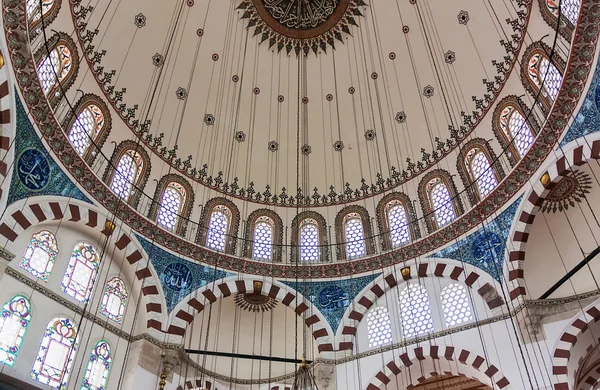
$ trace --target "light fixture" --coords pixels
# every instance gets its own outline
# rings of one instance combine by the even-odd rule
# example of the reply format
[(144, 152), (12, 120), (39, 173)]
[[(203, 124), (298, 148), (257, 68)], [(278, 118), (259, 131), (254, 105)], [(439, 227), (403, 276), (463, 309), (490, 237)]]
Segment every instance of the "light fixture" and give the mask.
[(401, 274), (404, 279), (409, 279), (411, 275), (411, 271), (410, 267), (405, 267), (401, 269)]

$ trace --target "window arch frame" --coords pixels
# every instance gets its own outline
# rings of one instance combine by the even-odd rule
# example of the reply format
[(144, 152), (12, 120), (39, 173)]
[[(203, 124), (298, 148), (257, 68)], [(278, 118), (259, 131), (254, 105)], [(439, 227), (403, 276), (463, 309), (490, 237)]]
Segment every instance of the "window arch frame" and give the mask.
[(457, 162), (457, 169), (461, 177), (464, 186), (467, 190), (467, 194), (470, 202), (474, 206), (485, 197), (481, 195), (481, 191), (477, 178), (473, 177), (473, 172), (466, 165), (466, 160), (470, 151), (476, 148), (480, 150), (484, 155), (495, 176), (497, 183), (496, 187), (504, 179), (505, 175), (504, 169), (502, 167), (500, 161), (491, 147), (488, 141), (482, 138), (474, 138), (464, 144), (461, 148)]
[[(547, 24), (554, 30), (558, 30), (561, 36), (569, 42), (571, 42), (572, 37), (575, 30), (575, 26), (570, 19), (563, 14), (560, 18), (561, 23), (559, 28), (558, 20), (557, 16), (553, 14), (547, 6), (547, 0), (538, 0), (539, 7), (542, 17)], [(580, 3), (580, 15), (581, 13), (581, 1)]]
[(267, 209), (258, 209), (251, 213), (248, 217), (245, 230), (245, 242), (243, 256), (249, 258), (253, 258), (254, 240), (254, 235), (255, 229), (258, 219), (265, 216), (269, 218), (274, 222), (273, 229), (273, 234), (272, 245), (273, 245), (271, 262), (282, 262), (283, 224), (281, 217), (274, 211)]
[(32, 319), (32, 304), (29, 298), (28, 298), (23, 294), (15, 294), (12, 298), (5, 302), (2, 308), (2, 317), (0, 320), (0, 334), (4, 327), (4, 326), (9, 319), (13, 317), (15, 311), (8, 315), (5, 315), (5, 311), (10, 313), (11, 304), (21, 299), (25, 301), (27, 306), (27, 310), (23, 315), (19, 313), (16, 315), (21, 318), (20, 321), (21, 328), (16, 332), (15, 339), (12, 345), (8, 347), (8, 351), (4, 350), (0, 347), (7, 355), (7, 360), (0, 360), (0, 363), (10, 367), (13, 367), (20, 351), (23, 340), (27, 332), (27, 329)]
[(291, 242), (290, 259), (293, 262), (301, 262), (300, 255), (300, 229), (302, 222), (308, 219), (311, 219), (315, 221), (317, 225), (317, 229), (319, 237), (319, 258), (316, 262), (325, 262), (329, 261), (329, 242), (327, 234), (327, 226), (325, 218), (322, 215), (315, 211), (307, 210), (297, 214), (292, 221), (291, 226), (291, 235), (290, 244)]
[[(140, 145), (134, 141), (130, 140), (127, 140), (122, 142), (116, 147), (106, 168), (103, 177), (103, 181), (109, 188), (111, 194), (120, 199), (134, 208), (138, 206), (140, 199), (149, 177), (150, 176), (151, 166), (150, 158), (146, 150)], [(119, 162), (123, 155), (129, 151), (132, 151), (138, 154), (142, 160), (143, 164), (142, 169), (139, 174), (135, 183), (131, 183), (131, 188), (129, 196), (127, 200), (121, 198), (116, 194), (112, 190), (110, 187)]]
[[(502, 128), (500, 124), (502, 113), (506, 108), (511, 107), (516, 111), (524, 118), (533, 137), (536, 137), (540, 130), (540, 126), (535, 116), (526, 104), (521, 99), (513, 94), (502, 99), (497, 105), (493, 114), (492, 125), (492, 129), (503, 151), (507, 151), (506, 155), (507, 155), (511, 167), (514, 167), (523, 157), (513, 141), (515, 139), (515, 135), (512, 129), (508, 128), (511, 133), (512, 139), (509, 139), (508, 136)], [(526, 112), (531, 114), (526, 115)]]
[(104, 120), (104, 124), (96, 136), (92, 138), (85, 152), (81, 157), (85, 161), (91, 166), (105, 143), (112, 128), (112, 118), (107, 104), (97, 95), (88, 93), (80, 98), (75, 105), (75, 110), (68, 110), (65, 118), (62, 123), (63, 129), (68, 139), (71, 132), (76, 121), (83, 111), (91, 105), (98, 107), (102, 113)]
[[(98, 276), (100, 265), (102, 259), (96, 246), (88, 241), (84, 240), (78, 240), (74, 245), (61, 282), (61, 290), (70, 297), (79, 302), (88, 302), (92, 294), (97, 276)], [(73, 273), (68, 274), (71, 268), (75, 268), (78, 260), (76, 257), (74, 260), (75, 252), (81, 245), (85, 246), (89, 246), (94, 250), (97, 260), (95, 263), (95, 268), (88, 281), (88, 285), (82, 301), (76, 296), (78, 292), (75, 292), (75, 296), (70, 294), (67, 290), (70, 288), (74, 290), (74, 288), (69, 286), (73, 279)], [(91, 260), (86, 259), (86, 264)]]
[[(80, 62), (79, 53), (76, 45), (72, 38), (67, 34), (62, 32), (57, 32), (48, 39), (48, 45), (44, 44), (34, 53), (34, 59), (36, 66), (36, 72), (38, 82), (42, 93), (46, 97), (52, 108), (56, 108), (63, 97), (63, 91), (67, 92), (73, 84), (78, 74)], [(71, 69), (65, 77), (61, 81), (57, 81), (52, 85), (47, 93), (43, 93), (43, 88), (41, 84), (37, 70), (44, 59), (51, 54), (46, 49), (47, 46), (51, 52), (58, 49), (57, 48), (62, 45), (66, 46), (69, 50), (71, 55)], [(62, 88), (58, 87), (62, 82)]]
[(336, 256), (337, 260), (348, 260), (347, 245), (348, 240), (346, 236), (346, 230), (347, 216), (351, 214), (356, 214), (360, 217), (363, 233), (363, 240), (365, 248), (365, 255), (352, 259), (363, 258), (372, 255), (374, 252), (374, 242), (373, 233), (370, 216), (367, 210), (363, 206), (357, 205), (349, 205), (340, 210), (337, 214), (335, 219), (336, 249)]
[[(92, 365), (97, 361), (98, 357), (92, 358), (92, 356), (98, 356), (97, 350), (101, 344), (105, 344), (108, 352), (106, 357), (103, 358), (103, 363), (104, 361), (106, 376), (105, 374), (104, 382), (101, 388), (106, 390), (106, 385), (110, 376), (110, 372), (112, 368), (112, 355), (110, 343), (106, 339), (101, 339), (95, 343), (87, 357), (88, 362), (85, 369), (81, 383), (81, 390), (88, 390), (94, 388), (99, 389), (96, 387), (91, 387), (89, 383), (85, 382), (89, 380), (88, 376), (93, 368)], [(108, 367), (105, 366), (108, 364)]]
[[(53, 269), (57, 258), (60, 252), (58, 241), (55, 234), (46, 229), (42, 229), (36, 233), (33, 233), (30, 239), (26, 249), (19, 263), (19, 267), (37, 278), (44, 281), (48, 281)], [(49, 248), (55, 252), (51, 253), (43, 249), (42, 250), (48, 254), (49, 258), (46, 264), (45, 270), (44, 274), (39, 275), (34, 273), (26, 267), (31, 267), (26, 264), (32, 259), (30, 258), (25, 262), (25, 257), (31, 246), (34, 240), (41, 241), (35, 237), (43, 233), (48, 233), (53, 239), (55, 246), (55, 250)], [(32, 256), (36, 249), (40, 249), (42, 246), (38, 246), (38, 247), (32, 250)]]
[[(552, 59), (550, 59), (548, 55), (552, 53), (552, 49), (542, 41), (538, 41), (531, 44), (525, 51), (522, 58), (521, 67), (521, 81), (524, 87), (531, 95), (534, 99), (537, 97), (541, 87), (538, 87), (529, 76), (529, 62), (533, 56), (539, 54), (553, 65), (554, 65), (564, 80), (566, 65), (565, 61), (561, 57), (556, 50)], [(549, 114), (554, 101), (542, 93), (539, 93), (540, 107), (545, 115)], [(560, 91), (562, 88), (562, 82), (557, 97), (560, 96)], [(540, 61), (537, 68), (539, 68), (541, 61)]]
[[(26, 13), (26, 17), (27, 21), (30, 40), (32, 40), (38, 36), (41, 32), (41, 28), (49, 26), (56, 18), (60, 10), (62, 4), (62, 0), (54, 0), (50, 10), (43, 14), (43, 19), (41, 17), (36, 20), (31, 21), (34, 15), (30, 15)], [(43, 20), (45, 26), (41, 26)]]
[(415, 209), (411, 200), (406, 194), (399, 192), (393, 192), (384, 196), (378, 203), (376, 207), (376, 217), (379, 233), (381, 236), (381, 245), (383, 251), (394, 249), (399, 247), (394, 247), (391, 238), (391, 234), (390, 230), (387, 205), (394, 201), (400, 202), (404, 208), (407, 218), (410, 237), (410, 242), (414, 241), (421, 238), (421, 234)]
[(222, 206), (228, 208), (231, 213), (230, 220), (228, 226), (228, 231), (225, 236), (225, 249), (223, 252), (227, 254), (235, 254), (240, 218), (240, 213), (238, 208), (231, 200), (220, 197), (209, 199), (202, 210), (199, 226), (196, 235), (196, 243), (201, 245), (210, 249), (207, 245), (208, 229), (213, 211), (217, 206)]
[[(175, 228), (171, 231), (178, 235), (184, 236), (186, 232), (192, 212), (195, 196), (192, 186), (184, 177), (178, 174), (172, 173), (166, 175), (161, 178), (157, 185), (151, 205), (148, 214), (148, 218), (162, 227), (157, 220), (160, 208), (162, 204), (162, 200), (164, 192), (172, 182), (176, 183), (183, 187), (186, 193), (185, 199), (179, 207), (177, 222)], [(156, 201), (156, 199), (160, 199), (160, 201)]]
[[(100, 303), (100, 313), (109, 319), (119, 324), (122, 324), (127, 306), (127, 300), (129, 297), (129, 292), (127, 286), (127, 284), (124, 279), (118, 276), (114, 276), (105, 283)], [(105, 302), (105, 297), (111, 292), (110, 290), (115, 288), (110, 285), (114, 280), (118, 280), (123, 286), (124, 293), (124, 297), (120, 297), (120, 307), (122, 307), (122, 313), (120, 309), (115, 319), (113, 317), (114, 315), (107, 310), (107, 306)]]
[[(432, 180), (437, 178), (441, 180), (447, 188), (450, 195), (451, 202), (455, 215), (455, 220), (464, 214), (464, 208), (456, 187), (451, 175), (446, 171), (442, 169), (434, 169), (425, 174), (419, 184), (419, 189), (418, 193), (425, 222), (428, 233), (432, 233), (439, 229), (435, 211), (430, 197), (426, 187)], [(453, 221), (441, 227), (445, 227), (451, 224)]]

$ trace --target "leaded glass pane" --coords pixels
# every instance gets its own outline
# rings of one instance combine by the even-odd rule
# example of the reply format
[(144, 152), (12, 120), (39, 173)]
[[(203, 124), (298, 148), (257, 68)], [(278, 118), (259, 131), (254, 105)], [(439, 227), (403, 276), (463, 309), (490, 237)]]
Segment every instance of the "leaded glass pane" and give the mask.
[(90, 355), (83, 381), (81, 390), (105, 390), (111, 368), (112, 360), (109, 344), (103, 340), (97, 343)]
[(428, 184), (428, 191), (438, 227), (441, 227), (446, 225), (455, 219), (455, 214), (450, 193), (447, 187), (440, 178), (433, 178)]
[(70, 319), (66, 318), (56, 318), (51, 320), (47, 327), (32, 370), (31, 378), (55, 388), (66, 389), (69, 374), (72, 363), (75, 357), (77, 346), (77, 329)]
[(404, 205), (398, 200), (394, 200), (389, 203), (386, 206), (390, 239), (391, 239), (392, 247), (397, 247), (410, 241), (410, 231), (406, 211)]
[(163, 193), (162, 199), (158, 213), (157, 221), (159, 225), (169, 230), (174, 230), (177, 225), (182, 206), (185, 200), (186, 192), (183, 186), (175, 182), (171, 182), (167, 186)]
[(412, 337), (433, 331), (433, 324), (428, 296), (426, 290), (421, 286), (417, 284), (410, 284), (400, 292), (400, 305), (402, 320), (402, 324), (405, 337)]
[(62, 281), (62, 290), (66, 293), (79, 301), (84, 302), (88, 300), (92, 290), (94, 281), (99, 264), (99, 258), (95, 248), (91, 244), (80, 243), (75, 246)]
[(102, 299), (100, 313), (106, 316), (110, 319), (118, 323), (122, 322), (125, 309), (125, 305), (128, 294), (124, 282), (116, 276), (107, 283)]
[(253, 245), (253, 253), (252, 255), (254, 259), (268, 260), (272, 260), (272, 251), (273, 239), (274, 223), (271, 218), (264, 216), (258, 218), (254, 228)]
[(10, 366), (14, 365), (22, 343), (24, 335), (31, 320), (30, 302), (25, 296), (17, 295), (3, 306), (0, 322), (0, 363)]
[(320, 257), (319, 244), (319, 239), (318, 226), (316, 221), (312, 219), (306, 219), (302, 221), (300, 229), (300, 261), (318, 261)]
[(525, 155), (533, 143), (534, 141), (534, 136), (526, 120), (518, 109), (513, 106), (508, 106), (501, 111), (500, 120), (500, 126), (507, 138), (509, 142), (513, 142), (519, 154), (519, 158)]
[(231, 211), (227, 208), (223, 206), (216, 206), (212, 212), (209, 222), (206, 244), (208, 247), (218, 251), (225, 251), (226, 243), (226, 238), (230, 221)]
[(89, 105), (81, 111), (70, 130), (68, 136), (69, 140), (80, 156), (84, 155), (92, 141), (98, 135), (104, 124), (104, 117), (102, 112), (96, 105)]
[(62, 81), (70, 72), (72, 65), (72, 60), (71, 53), (68, 47), (63, 45), (60, 45), (50, 52), (50, 55), (45, 57), (38, 66), (37, 70), (38, 76), (45, 94), (48, 94), (52, 88), (56, 83), (56, 76), (58, 76), (58, 82)]
[(379, 346), (391, 343), (392, 339), (391, 324), (390, 317), (387, 308), (379, 306), (367, 312), (367, 324), (369, 344), (370, 348)]
[(142, 170), (143, 162), (140, 155), (132, 150), (125, 152), (118, 162), (114, 173), (110, 187), (113, 192), (123, 200), (128, 200), (132, 190), (133, 184), (137, 181), (138, 177)]
[(549, 61), (546, 57), (539, 53), (537, 53), (530, 58), (528, 66), (528, 74), (530, 78), (537, 87), (542, 89), (542, 95), (553, 101), (557, 98), (562, 82), (562, 76), (556, 66)]
[(347, 258), (352, 259), (364, 256), (366, 253), (366, 248), (364, 240), (364, 234), (362, 220), (360, 216), (356, 213), (351, 213), (346, 216), (344, 229), (345, 229), (346, 248)]
[(20, 267), (26, 270), (41, 280), (47, 281), (51, 273), (58, 251), (56, 239), (52, 233), (44, 230), (34, 234), (20, 263)]
[(454, 283), (447, 286), (442, 290), (441, 297), (446, 324), (448, 326), (455, 326), (472, 320), (472, 315), (468, 297), (465, 287), (459, 283)]
[(41, 14), (39, 11), (40, 0), (27, 0), (26, 9), (26, 13), (30, 23), (37, 21), (41, 18), (42, 13), (45, 16), (54, 4), (54, 0), (42, 0), (42, 12)]
[(467, 154), (465, 160), (465, 164), (471, 176), (472, 180), (474, 180), (481, 198), (487, 196), (497, 186), (498, 182), (495, 173), (492, 169), (489, 160), (483, 151), (478, 148), (472, 148)]
[[(566, 17), (573, 25), (576, 25), (577, 23), (581, 5), (581, 0), (560, 0), (560, 11), (562, 12), (561, 19)], [(552, 14), (558, 19), (559, 15), (559, 0), (546, 0), (546, 5)]]

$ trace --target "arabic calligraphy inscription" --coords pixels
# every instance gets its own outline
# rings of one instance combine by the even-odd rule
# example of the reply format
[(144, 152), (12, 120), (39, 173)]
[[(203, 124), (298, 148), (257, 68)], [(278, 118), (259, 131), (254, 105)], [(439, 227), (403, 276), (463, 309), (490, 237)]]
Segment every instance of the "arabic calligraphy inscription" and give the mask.
[(338, 6), (341, 0), (262, 0), (265, 8), (273, 18), (286, 27), (296, 29), (308, 29), (315, 28), (325, 23), (331, 17)]
[(37, 191), (44, 189), (47, 185), (50, 179), (50, 167), (47, 159), (42, 152), (36, 149), (33, 148), (27, 149), (19, 156), (17, 163), (17, 170), (20, 181), (28, 190)]
[(161, 281), (169, 288), (176, 291), (180, 291), (185, 290), (192, 285), (193, 280), (191, 270), (185, 265), (181, 263), (170, 263), (165, 269), (160, 277)]

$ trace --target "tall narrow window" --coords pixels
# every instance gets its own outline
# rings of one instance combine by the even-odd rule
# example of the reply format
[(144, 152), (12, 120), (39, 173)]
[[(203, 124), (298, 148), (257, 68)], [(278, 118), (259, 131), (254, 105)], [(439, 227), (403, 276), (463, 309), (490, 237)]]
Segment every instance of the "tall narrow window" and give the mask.
[(124, 282), (120, 278), (116, 277), (107, 282), (102, 299), (100, 313), (106, 316), (110, 319), (118, 323), (122, 323), (124, 313), (128, 294)]
[(267, 216), (262, 216), (257, 219), (254, 227), (253, 246), (252, 245), (253, 251), (252, 257), (255, 259), (266, 260), (272, 260), (273, 248), (272, 249), (274, 234), (275, 222)]
[(81, 302), (87, 301), (91, 293), (96, 274), (98, 269), (100, 260), (96, 250), (92, 245), (84, 243), (78, 243), (75, 247), (73, 251), (64, 276), (62, 282), (62, 288), (64, 292)]
[(417, 284), (409, 284), (406, 288), (402, 290), (399, 296), (400, 300), (401, 321), (405, 337), (412, 337), (433, 331), (433, 324), (430, 306), (428, 296), (426, 290), (421, 286)]
[(320, 259), (319, 242), (319, 231), (317, 221), (310, 218), (306, 218), (301, 222), (300, 231), (300, 261), (317, 261)]
[(54, 49), (38, 64), (37, 71), (44, 93), (49, 94), (53, 87), (59, 83), (68, 76), (72, 68), (72, 55), (68, 46), (64, 45), (59, 45)]
[(534, 136), (525, 118), (519, 109), (518, 109), (513, 105), (507, 105), (502, 111), (499, 118), (499, 123), (500, 127), (509, 144), (511, 141), (518, 154), (517, 159), (522, 158), (527, 152), (533, 143), (534, 141)]
[[(562, 74), (567, 66), (560, 56), (558, 51), (554, 51), (549, 46), (539, 40), (530, 45), (524, 52), (521, 67), (521, 80), (524, 86), (533, 97), (537, 99), (544, 113), (548, 114), (554, 102), (557, 98), (562, 84), (563, 78)], [(548, 57), (552, 54), (552, 58)]]
[(475, 147), (467, 152), (464, 162), (466, 170), (470, 173), (471, 181), (472, 182), (476, 183), (477, 190), (479, 194), (479, 199), (481, 199), (488, 195), (498, 184), (497, 178), (488, 158), (482, 149)]
[(56, 258), (58, 254), (58, 248), (55, 236), (49, 231), (43, 230), (33, 235), (32, 238), (20, 263), (20, 267), (26, 270), (41, 280), (47, 281), (51, 273)]
[(185, 203), (187, 194), (186, 193), (186, 189), (180, 184), (173, 181), (167, 185), (163, 193), (157, 218), (158, 224), (168, 230), (174, 230), (178, 223), (182, 211), (182, 207)]
[(26, 7), (26, 13), (28, 18), (28, 22), (30, 25), (35, 22), (41, 19), (42, 14), (45, 18), (49, 11), (51, 11), (54, 5), (54, 0), (41, 0), (41, 13), (40, 10), (40, 0), (27, 0)]
[(28, 326), (31, 320), (30, 302), (25, 296), (17, 295), (4, 305), (2, 311), (2, 315), (0, 319), (0, 362), (9, 366), (13, 366), (19, 353), (22, 341)]
[(450, 192), (446, 185), (441, 178), (437, 177), (431, 180), (428, 184), (428, 191), (438, 227), (443, 227), (455, 219), (456, 215), (452, 203)]
[(68, 134), (69, 141), (80, 156), (85, 156), (92, 142), (95, 141), (102, 130), (104, 125), (104, 115), (101, 109), (97, 106), (93, 104), (89, 104), (84, 108), (76, 118)]
[(558, 19), (559, 17), (559, 8), (561, 14), (560, 18), (565, 18), (572, 24), (576, 26), (581, 6), (581, 0), (560, 0), (560, 8), (559, 7), (559, 0), (545, 0), (546, 6), (552, 15)]
[(411, 241), (410, 232), (406, 211), (404, 205), (399, 200), (395, 199), (386, 204), (386, 213), (389, 229), (389, 234), (392, 245), (392, 247), (398, 247)]
[(335, 219), (336, 240), (338, 244), (336, 248), (337, 259), (340, 260), (360, 258), (373, 253), (373, 245), (372, 233), (369, 214), (365, 208), (359, 205), (350, 205), (340, 210)]
[(225, 251), (227, 235), (231, 217), (231, 212), (227, 207), (220, 205), (216, 205), (213, 210), (209, 222), (207, 234), (206, 245), (210, 248), (219, 251)]
[(444, 288), (441, 293), (441, 297), (446, 324), (448, 327), (458, 325), (472, 320), (472, 315), (468, 297), (465, 287), (462, 285), (457, 283), (453, 283)]
[(537, 53), (530, 57), (528, 65), (528, 74), (532, 82), (541, 90), (543, 95), (553, 101), (557, 98), (562, 82), (562, 76), (559, 70), (550, 61), (543, 53)]
[[(424, 214), (427, 228), (430, 233), (451, 223), (458, 215), (462, 215), (464, 211), (462, 203), (451, 176), (448, 172), (441, 169), (434, 169), (426, 174), (422, 179), (419, 185), (419, 196)], [(458, 164), (460, 170), (463, 164)], [(459, 157), (458, 161), (462, 161)]]
[(367, 325), (369, 344), (370, 348), (376, 347), (391, 343), (392, 339), (391, 323), (389, 313), (386, 307), (378, 306), (368, 312), (367, 317)]
[(128, 201), (132, 192), (132, 188), (137, 181), (144, 167), (144, 162), (140, 154), (133, 150), (127, 150), (119, 160), (110, 185), (111, 190), (122, 199)]
[(150, 159), (146, 150), (135, 142), (130, 140), (127, 140), (120, 143), (116, 148), (105, 170), (103, 177), (104, 182), (107, 183), (114, 194), (133, 207), (137, 207), (142, 193), (150, 174)]
[(397, 248), (419, 238), (420, 238), (420, 231), (412, 201), (406, 194), (398, 192), (391, 192), (382, 198), (378, 203), (376, 207), (376, 216), (381, 238), (380, 242), (383, 250), (387, 250)]
[(366, 255), (366, 248), (364, 238), (363, 223), (359, 214), (355, 213), (351, 213), (346, 216), (344, 225), (345, 233), (347, 258), (352, 259), (358, 258)]
[(83, 380), (81, 390), (105, 390), (107, 383), (112, 363), (112, 359), (109, 344), (105, 341), (101, 339), (95, 346), (91, 352)]
[[(292, 262), (308, 262), (325, 261), (329, 260), (327, 228), (325, 218), (320, 214), (314, 211), (302, 211), (293, 218), (291, 225), (291, 244), (290, 257)], [(342, 221), (344, 215), (340, 218), (341, 210), (336, 219), (336, 231), (343, 231)]]
[(77, 330), (71, 319), (59, 317), (50, 321), (47, 327), (32, 370), (32, 378), (44, 384), (61, 389), (66, 388), (71, 367), (74, 360), (77, 347)]

